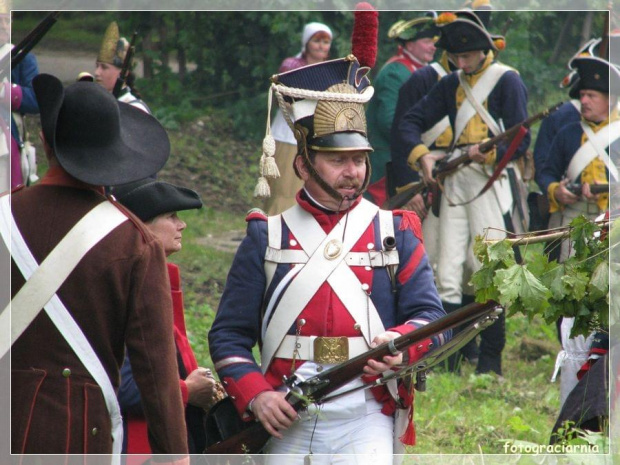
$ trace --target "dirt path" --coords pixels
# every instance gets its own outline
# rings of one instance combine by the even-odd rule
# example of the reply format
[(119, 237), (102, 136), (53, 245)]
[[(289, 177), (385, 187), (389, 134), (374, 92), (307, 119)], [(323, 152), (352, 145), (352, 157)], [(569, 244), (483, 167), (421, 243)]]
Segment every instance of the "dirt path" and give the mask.
[[(37, 49), (35, 54), (38, 62), (40, 72), (45, 73), (52, 74), (56, 76), (65, 83), (73, 82), (81, 72), (85, 72), (94, 73), (95, 67), (96, 53), (85, 52), (81, 51), (66, 51), (46, 49), (42, 47)], [(142, 63), (138, 62), (135, 70), (138, 77), (142, 77)]]

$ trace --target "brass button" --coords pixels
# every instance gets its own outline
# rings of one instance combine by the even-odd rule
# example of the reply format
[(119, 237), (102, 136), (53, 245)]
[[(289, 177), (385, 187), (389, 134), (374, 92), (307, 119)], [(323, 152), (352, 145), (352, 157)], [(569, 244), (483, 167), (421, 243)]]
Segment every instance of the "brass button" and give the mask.
[(361, 328), (360, 324), (357, 323), (353, 325), (355, 326), (353, 327), (355, 331), (360, 331)]
[(94, 427), (91, 431), (92, 436), (96, 436), (98, 433), (98, 428), (96, 427)]
[(62, 370), (62, 376), (66, 378), (70, 377), (71, 375), (71, 370), (68, 368), (66, 368)]

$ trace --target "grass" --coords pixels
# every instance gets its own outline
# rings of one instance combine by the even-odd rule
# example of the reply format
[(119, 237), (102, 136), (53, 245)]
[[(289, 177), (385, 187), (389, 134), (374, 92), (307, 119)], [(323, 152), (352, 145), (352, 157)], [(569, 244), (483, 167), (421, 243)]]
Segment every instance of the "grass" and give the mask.
[(549, 382), (554, 366), (555, 356), (548, 353), (535, 360), (526, 360), (521, 347), (524, 335), (536, 339), (548, 339), (549, 330), (539, 318), (530, 323), (525, 317), (516, 315), (508, 318), (506, 323), (507, 343), (503, 353), (503, 379), (493, 374), (475, 375), (473, 365), (464, 363), (461, 376), (436, 370), (429, 374), (426, 392), (416, 394), (415, 415), (417, 430), (417, 445), (410, 449), (410, 453), (440, 453), (473, 454), (481, 452), (488, 454), (504, 453), (503, 443), (507, 440), (518, 440), (541, 444), (547, 444), (559, 410), (559, 385)]

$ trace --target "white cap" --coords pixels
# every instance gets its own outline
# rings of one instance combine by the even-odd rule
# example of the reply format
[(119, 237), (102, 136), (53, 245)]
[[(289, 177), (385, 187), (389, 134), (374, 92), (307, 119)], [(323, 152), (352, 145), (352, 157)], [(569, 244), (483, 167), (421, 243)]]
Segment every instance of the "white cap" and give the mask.
[(306, 46), (310, 39), (318, 32), (324, 32), (328, 34), (331, 39), (332, 35), (332, 31), (327, 25), (320, 23), (316, 22), (312, 22), (307, 24), (304, 28), (302, 36), (302, 43), (301, 54), (305, 53)]

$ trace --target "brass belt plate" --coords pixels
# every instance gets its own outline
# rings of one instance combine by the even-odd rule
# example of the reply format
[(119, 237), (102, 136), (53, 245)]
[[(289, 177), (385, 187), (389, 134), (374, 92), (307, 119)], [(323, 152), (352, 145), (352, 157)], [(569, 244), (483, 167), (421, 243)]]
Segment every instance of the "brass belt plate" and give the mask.
[(348, 338), (343, 336), (344, 337), (317, 337), (314, 341), (314, 361), (317, 363), (330, 364), (343, 362), (349, 360), (349, 351)]

